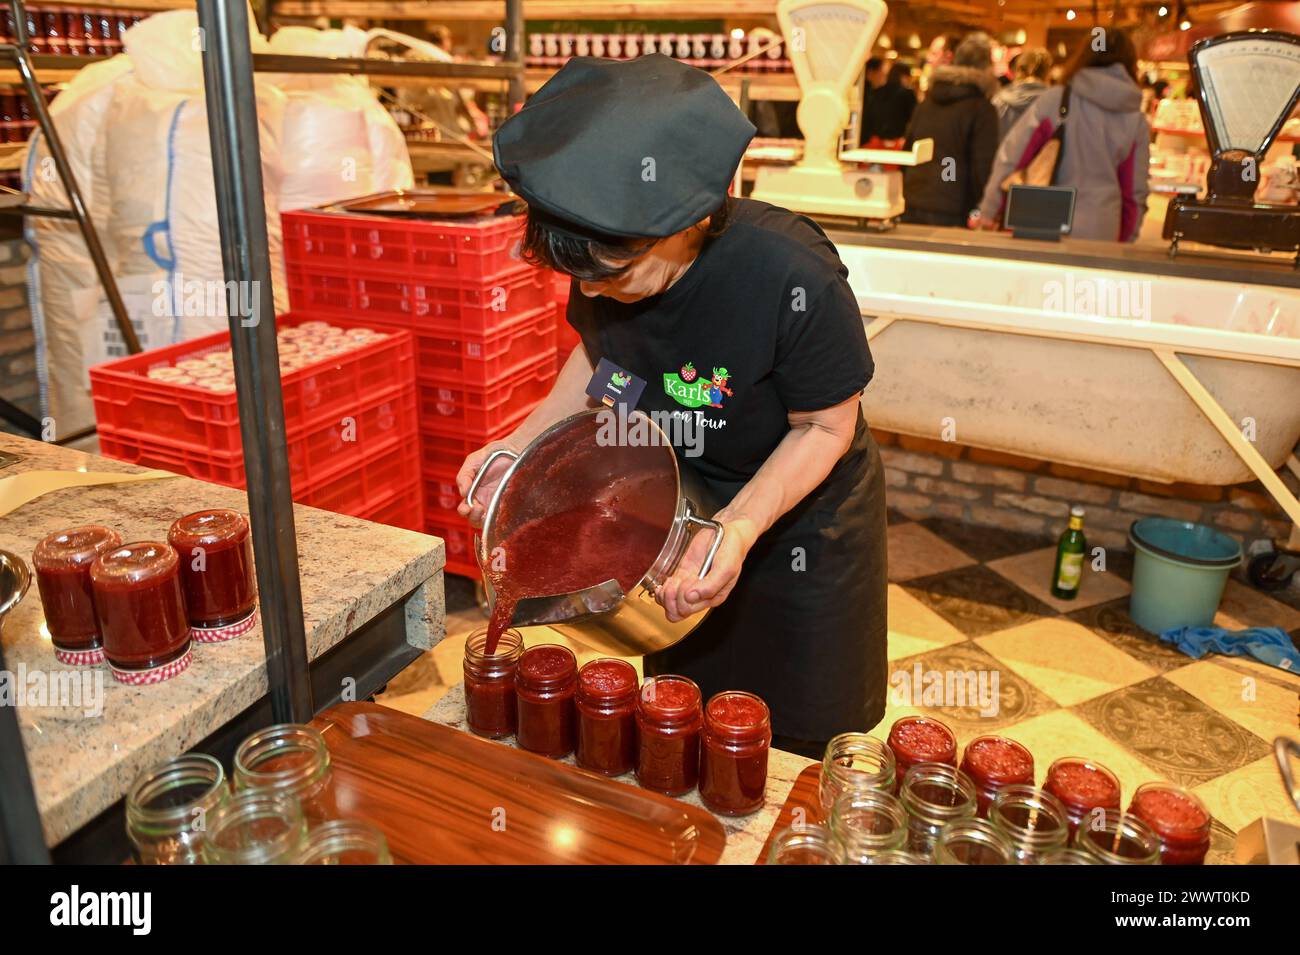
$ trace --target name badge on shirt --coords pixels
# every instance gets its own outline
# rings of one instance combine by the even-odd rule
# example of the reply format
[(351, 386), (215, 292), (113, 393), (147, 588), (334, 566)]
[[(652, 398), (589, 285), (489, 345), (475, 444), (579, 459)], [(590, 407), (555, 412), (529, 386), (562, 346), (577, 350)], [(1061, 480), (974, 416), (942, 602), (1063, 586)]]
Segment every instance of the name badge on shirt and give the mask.
[(611, 362), (605, 358), (601, 358), (586, 390), (587, 395), (608, 407), (624, 406), (629, 411), (636, 408), (646, 384), (645, 380), (634, 375)]

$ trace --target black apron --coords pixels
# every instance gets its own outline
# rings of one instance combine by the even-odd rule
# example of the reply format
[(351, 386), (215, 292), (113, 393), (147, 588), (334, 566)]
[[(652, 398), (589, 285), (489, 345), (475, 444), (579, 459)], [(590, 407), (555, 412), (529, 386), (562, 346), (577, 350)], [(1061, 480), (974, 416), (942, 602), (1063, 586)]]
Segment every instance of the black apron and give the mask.
[[(830, 478), (760, 537), (746, 558), (738, 582), (726, 601), (707, 616), (701, 625), (678, 644), (643, 658), (646, 675), (673, 673), (687, 676), (700, 685), (705, 699), (723, 690), (744, 690), (758, 694), (771, 707), (773, 734), (820, 742), (844, 731), (868, 731), (884, 717), (887, 686), (887, 595), (885, 498), (882, 463), (877, 447), (860, 414), (853, 444)], [(688, 468), (691, 459), (678, 458)]]

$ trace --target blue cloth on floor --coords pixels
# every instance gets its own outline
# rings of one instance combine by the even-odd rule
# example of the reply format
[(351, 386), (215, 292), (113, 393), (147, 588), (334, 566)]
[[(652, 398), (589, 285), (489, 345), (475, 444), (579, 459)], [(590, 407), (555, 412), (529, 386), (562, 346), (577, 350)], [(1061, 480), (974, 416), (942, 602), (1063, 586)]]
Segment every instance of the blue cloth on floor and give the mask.
[(1171, 629), (1161, 633), (1160, 638), (1194, 659), (1200, 659), (1210, 652), (1218, 652), (1226, 655), (1249, 656), (1269, 665), (1300, 674), (1300, 653), (1286, 632), (1276, 627), (1264, 627), (1233, 631), (1215, 627), (1184, 627)]

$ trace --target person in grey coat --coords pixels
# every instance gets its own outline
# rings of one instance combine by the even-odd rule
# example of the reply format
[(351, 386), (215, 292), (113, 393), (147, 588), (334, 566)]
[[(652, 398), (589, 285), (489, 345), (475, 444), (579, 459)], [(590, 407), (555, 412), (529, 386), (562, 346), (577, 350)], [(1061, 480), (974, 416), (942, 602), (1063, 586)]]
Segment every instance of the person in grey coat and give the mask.
[(992, 102), (999, 117), (999, 140), (1004, 139), (1017, 120), (1048, 87), (1046, 81), (1053, 64), (1053, 58), (1047, 50), (1039, 47), (1024, 48), (1013, 60), (1014, 82), (995, 93)]
[(1137, 238), (1147, 206), (1150, 127), (1141, 110), (1142, 94), (1137, 82), (1136, 52), (1126, 32), (1108, 28), (1095, 38), (1086, 39), (1065, 71), (1065, 85), (1043, 91), (1015, 124), (999, 146), (978, 210), (977, 226), (993, 229), (1000, 224), (1006, 195), (1000, 186), (1011, 172), (1025, 167), (1051, 137), (1057, 125), (1063, 93), (1067, 86), (1071, 90), (1061, 155), (1054, 184), (1077, 189), (1072, 233), (1073, 237), (1130, 242)]

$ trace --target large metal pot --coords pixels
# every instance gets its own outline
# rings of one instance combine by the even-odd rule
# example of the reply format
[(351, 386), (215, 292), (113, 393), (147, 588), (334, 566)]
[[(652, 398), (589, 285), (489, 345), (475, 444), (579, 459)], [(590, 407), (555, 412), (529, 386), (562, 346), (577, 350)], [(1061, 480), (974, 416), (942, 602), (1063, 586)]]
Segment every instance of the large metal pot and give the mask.
[[(606, 408), (586, 410), (562, 420), (539, 435), (521, 452), (498, 448), (485, 460), (466, 496), (472, 504), (480, 482), (499, 458), (512, 460), (492, 496), (475, 548), (491, 603), (496, 603), (487, 566), (496, 550), (522, 522), (562, 511), (579, 501), (587, 501), (618, 477), (645, 477), (659, 496), (651, 519), (637, 507), (650, 508), (649, 501), (625, 500), (621, 505), (627, 512), (662, 529), (663, 543), (656, 557), (647, 557), (645, 574), (630, 594), (612, 579), (577, 592), (520, 599), (511, 618), (511, 627), (548, 625), (599, 651), (617, 656), (646, 655), (677, 643), (701, 623), (707, 611), (676, 623), (669, 622), (655, 598), (656, 589), (672, 576), (694, 533), (707, 528), (714, 536), (699, 576), (707, 575), (723, 538), (723, 526), (711, 519), (714, 512), (691, 473), (680, 469), (667, 435), (641, 411), (625, 416), (625, 428), (618, 428), (618, 412)], [(646, 440), (629, 440), (635, 431)]]

